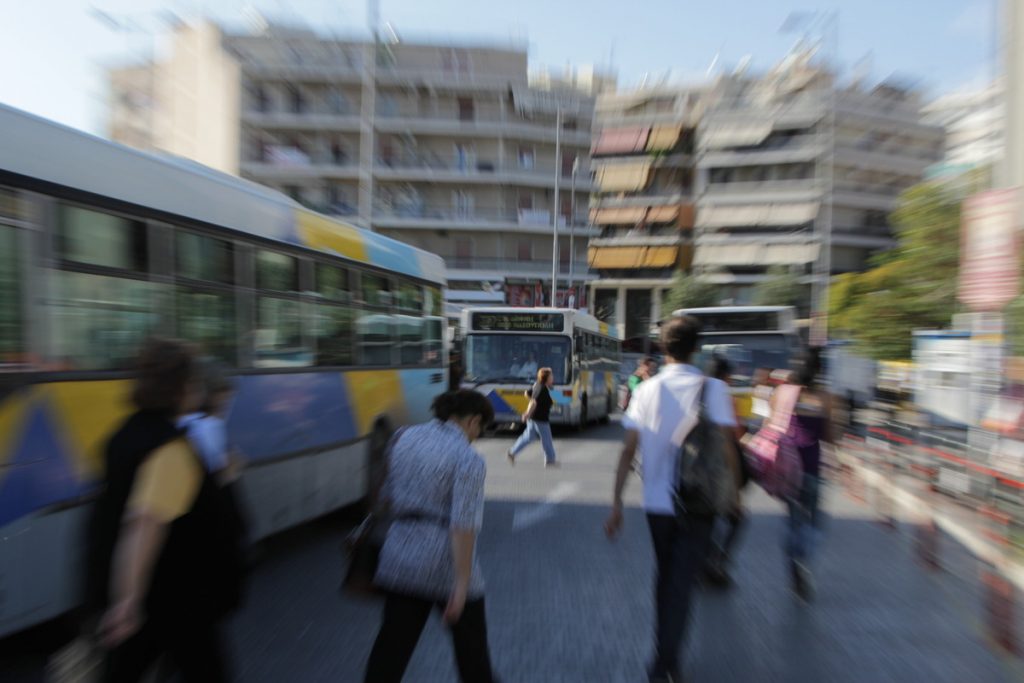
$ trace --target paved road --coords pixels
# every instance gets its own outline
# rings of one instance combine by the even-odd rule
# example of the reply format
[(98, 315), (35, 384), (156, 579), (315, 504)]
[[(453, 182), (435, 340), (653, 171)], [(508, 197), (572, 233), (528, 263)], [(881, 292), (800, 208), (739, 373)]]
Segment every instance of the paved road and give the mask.
[[(810, 606), (798, 603), (788, 590), (779, 543), (782, 526), (779, 506), (762, 494), (748, 497), (753, 519), (738, 559), (736, 589), (727, 593), (702, 591), (695, 613), (685, 666), (693, 681), (888, 682), (1018, 681), (1021, 672), (987, 648), (982, 633), (982, 601), (974, 563), (962, 552), (944, 543), (945, 572), (927, 573), (915, 559), (911, 528), (889, 531), (876, 522), (873, 512), (835, 486), (825, 493), (829, 517), (818, 574), (819, 600)], [(628, 510), (624, 537), (612, 544), (602, 534), (620, 432), (615, 424), (579, 434), (555, 434), (563, 468), (543, 470), (539, 444), (524, 452), (514, 469), (503, 458), (512, 437), (487, 438), (480, 443), (489, 467), (485, 521), (479, 549), (486, 578), (490, 639), (496, 669), (506, 683), (600, 682), (627, 683), (643, 681), (650, 640), (652, 556), (643, 514), (636, 506)], [(248, 605), (232, 623), (231, 632), (239, 679), (251, 683), (359, 681), (378, 624), (379, 605), (340, 596), (336, 590), (341, 567), (339, 542), (350, 519), (338, 515), (273, 539), (255, 576)], [(456, 681), (447, 635), (436, 618), (429, 622), (406, 679), (415, 683)], [(639, 481), (631, 481), (626, 503), (639, 504)]]
[[(1017, 675), (985, 646), (980, 630), (981, 601), (970, 560), (946, 548), (948, 572), (927, 574), (915, 560), (911, 530), (889, 531), (874, 521), (873, 513), (835, 487), (826, 494), (829, 519), (819, 574), (820, 599), (810, 607), (798, 604), (788, 590), (778, 542), (782, 524), (778, 505), (763, 495), (750, 496), (754, 518), (737, 564), (738, 587), (730, 593), (702, 592), (687, 655), (687, 670), (695, 681), (950, 681), (1010, 681)], [(629, 510), (625, 537), (610, 544), (601, 533), (617, 451), (618, 426), (593, 428), (583, 436), (560, 434), (556, 440), (563, 468), (543, 470), (539, 446), (526, 451), (513, 469), (503, 459), (510, 437), (485, 439), (480, 445), (489, 463), (485, 525), (479, 547), (488, 585), (489, 628), (495, 667), (507, 683), (641, 682), (649, 649), (651, 552), (644, 519), (639, 509)], [(339, 569), (337, 522), (315, 525), (279, 541), (256, 577), (252, 601), (233, 626), (240, 674), (244, 681), (358, 681), (377, 627), (378, 607), (338, 596), (335, 591)], [(406, 679), (418, 683), (456, 680), (446, 632), (435, 618), (427, 627)], [(632, 481), (627, 503), (638, 504), (639, 482)]]

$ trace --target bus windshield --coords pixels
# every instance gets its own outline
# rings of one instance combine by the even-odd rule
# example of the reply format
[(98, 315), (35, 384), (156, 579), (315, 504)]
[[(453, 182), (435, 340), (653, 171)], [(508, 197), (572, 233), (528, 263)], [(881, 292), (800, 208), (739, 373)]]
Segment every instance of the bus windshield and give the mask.
[(749, 386), (754, 372), (759, 369), (784, 369), (789, 367), (792, 350), (792, 340), (790, 335), (779, 333), (739, 334), (721, 334), (701, 335), (698, 366), (704, 368), (713, 355), (724, 357), (732, 364), (732, 379), (734, 386)]
[(479, 384), (493, 382), (531, 383), (535, 381), (539, 368), (548, 367), (552, 369), (555, 384), (564, 385), (571, 381), (572, 344), (569, 337), (558, 335), (470, 333), (465, 340), (464, 356), (466, 381)]

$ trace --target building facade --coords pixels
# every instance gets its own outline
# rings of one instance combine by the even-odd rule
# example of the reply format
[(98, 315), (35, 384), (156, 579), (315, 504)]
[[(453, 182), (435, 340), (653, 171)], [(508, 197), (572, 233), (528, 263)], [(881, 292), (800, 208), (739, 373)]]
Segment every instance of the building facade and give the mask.
[(1005, 116), (1004, 95), (1001, 83), (993, 83), (983, 88), (961, 90), (944, 95), (924, 105), (922, 112), (924, 122), (943, 127), (946, 133), (944, 154), (939, 171), (961, 171), (981, 167), (991, 167), (1003, 158), (1005, 142)]
[[(230, 34), (214, 24), (179, 27), (173, 37), (171, 55), (158, 65), (151, 146), (278, 189), (302, 204), (327, 214), (349, 217), (361, 225), (442, 256), (448, 267), (449, 301), (460, 303), (508, 303), (519, 305), (549, 304), (553, 262), (558, 261), (558, 303), (562, 303), (574, 275), (577, 305), (585, 305), (586, 245), (591, 233), (585, 208), (591, 190), (590, 153), (593, 98), (570, 88), (539, 89), (529, 86), (526, 49), (329, 39), (308, 30), (272, 27), (254, 34)], [(112, 98), (111, 122), (122, 119), (120, 103), (126, 101), (123, 93)], [(114, 140), (132, 142), (112, 126)], [(112, 88), (120, 73), (111, 72)]]
[(794, 53), (767, 73), (750, 75), (742, 71), (717, 78), (703, 86), (670, 90), (661, 87), (598, 97), (593, 156), (596, 178), (592, 220), (602, 233), (590, 241), (589, 261), (599, 278), (591, 284), (593, 311), (616, 326), (626, 339), (641, 335), (665, 314), (662, 299), (678, 269), (718, 286), (721, 304), (751, 304), (757, 284), (784, 272), (806, 286), (797, 306), (804, 317), (811, 312), (813, 294), (821, 295), (829, 275), (866, 268), (870, 255), (894, 245), (889, 216), (901, 192), (920, 181), (926, 168), (943, 157), (943, 128), (923, 122), (917, 93), (888, 83), (868, 89), (859, 84), (836, 85), (830, 73), (816, 65), (810, 53)]

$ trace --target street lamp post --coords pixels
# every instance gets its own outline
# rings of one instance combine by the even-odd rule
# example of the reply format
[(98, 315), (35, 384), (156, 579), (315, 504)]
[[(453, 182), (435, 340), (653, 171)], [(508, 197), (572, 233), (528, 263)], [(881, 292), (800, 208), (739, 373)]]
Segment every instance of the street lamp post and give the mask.
[(560, 212), (561, 152), (562, 107), (558, 106), (556, 113), (555, 163), (554, 176), (555, 180), (553, 205), (553, 237), (552, 260), (552, 278), (550, 303), (551, 307), (556, 307), (558, 264), (558, 227)]
[[(570, 209), (569, 226), (570, 230), (569, 253), (569, 275), (567, 292), (572, 292), (574, 284), (574, 263), (575, 259), (574, 240), (574, 232), (576, 213), (576, 209), (575, 196), (579, 157), (575, 155), (573, 161), (571, 180), (571, 192)], [(578, 306), (579, 296), (575, 297)]]

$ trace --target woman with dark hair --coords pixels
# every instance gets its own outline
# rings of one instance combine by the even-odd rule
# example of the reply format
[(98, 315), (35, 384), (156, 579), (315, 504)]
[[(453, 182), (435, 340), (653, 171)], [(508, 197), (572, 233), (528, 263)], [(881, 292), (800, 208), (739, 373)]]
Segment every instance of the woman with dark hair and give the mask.
[(106, 451), (106, 484), (95, 506), (90, 529), (87, 604), (100, 615), (99, 636), (109, 650), (104, 681), (139, 681), (160, 657), (187, 682), (229, 681), (219, 630), (220, 621), (239, 603), (241, 577), (241, 556), (238, 532), (220, 487), (178, 429), (176, 418), (196, 409), (200, 394), (195, 353), (190, 345), (174, 340), (150, 339), (142, 345), (133, 397), (137, 409), (110, 439)]
[(832, 424), (832, 397), (817, 381), (822, 366), (820, 348), (812, 347), (793, 364), (793, 370), (788, 383), (798, 386), (800, 390), (793, 413), (789, 434), (800, 455), (803, 472), (801, 485), (796, 493), (786, 501), (789, 515), (785, 549), (789, 564), (793, 590), (801, 599), (810, 600), (814, 594), (812, 575), (809, 567), (820, 526), (819, 501), (821, 474), (822, 442), (833, 443)]
[(550, 413), (554, 402), (551, 396), (550, 390), (554, 383), (552, 369), (546, 367), (538, 370), (536, 383), (528, 392), (530, 399), (526, 412), (522, 415), (522, 422), (526, 425), (523, 432), (506, 454), (509, 463), (514, 465), (516, 456), (533, 441), (540, 439), (545, 455), (545, 467), (558, 467), (550, 423)]
[(369, 658), (365, 678), (366, 683), (391, 683), (401, 681), (431, 610), (439, 607), (451, 632), (460, 679), (466, 683), (490, 683), (492, 676), (486, 629), (483, 579), (475, 555), (475, 542), (482, 523), (485, 473), (484, 460), (471, 445), (494, 418), (493, 407), (484, 395), (470, 390), (455, 390), (439, 396), (432, 406), (436, 420), (400, 431), (390, 444), (386, 476), (381, 495), (392, 522), (383, 545), (375, 582), (386, 594), (382, 624)]

